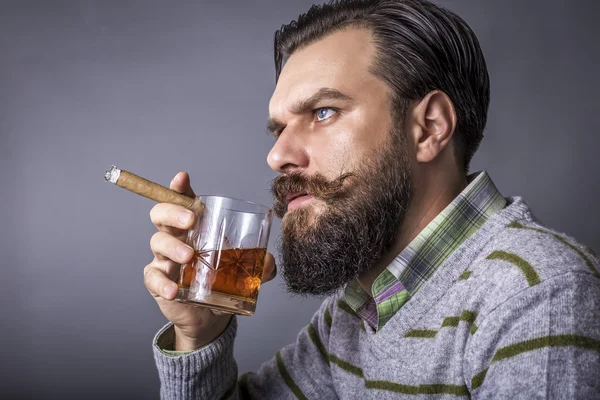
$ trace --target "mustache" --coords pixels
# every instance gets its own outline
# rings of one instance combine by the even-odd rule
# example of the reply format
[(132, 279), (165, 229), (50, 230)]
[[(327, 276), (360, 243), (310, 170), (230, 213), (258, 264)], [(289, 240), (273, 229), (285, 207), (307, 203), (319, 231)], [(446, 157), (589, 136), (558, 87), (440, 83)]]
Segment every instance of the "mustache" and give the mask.
[(345, 194), (344, 182), (355, 174), (351, 173), (345, 173), (332, 180), (327, 179), (321, 174), (317, 173), (310, 176), (300, 172), (292, 172), (292, 173), (281, 175), (274, 179), (271, 186), (271, 194), (273, 198), (274, 208), (275, 213), (281, 218), (287, 210), (287, 195), (294, 193), (306, 193), (314, 197), (327, 201), (335, 200), (341, 197)]

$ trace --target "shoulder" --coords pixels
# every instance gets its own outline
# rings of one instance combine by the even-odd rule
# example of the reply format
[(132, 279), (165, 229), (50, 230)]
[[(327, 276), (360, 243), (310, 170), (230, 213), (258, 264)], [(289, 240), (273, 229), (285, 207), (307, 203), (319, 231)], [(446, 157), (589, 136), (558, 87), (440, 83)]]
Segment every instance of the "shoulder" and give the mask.
[(558, 291), (575, 291), (581, 285), (589, 284), (595, 286), (600, 285), (600, 269), (598, 260), (594, 252), (569, 235), (547, 227), (528, 214), (519, 219), (509, 220), (483, 248), (470, 267), (472, 277), (473, 293), (479, 300), (481, 311), (490, 311), (502, 303), (524, 292), (535, 292), (546, 286), (556, 286)]
[(531, 282), (544, 280), (560, 274), (571, 272), (579, 272), (589, 274), (600, 278), (598, 260), (593, 251), (582, 244), (572, 237), (566, 234), (547, 227), (536, 221), (524, 219), (510, 221), (487, 245), (478, 258), (478, 263), (481, 268), (488, 270), (494, 267), (517, 267), (512, 269), (515, 274), (524, 274)]

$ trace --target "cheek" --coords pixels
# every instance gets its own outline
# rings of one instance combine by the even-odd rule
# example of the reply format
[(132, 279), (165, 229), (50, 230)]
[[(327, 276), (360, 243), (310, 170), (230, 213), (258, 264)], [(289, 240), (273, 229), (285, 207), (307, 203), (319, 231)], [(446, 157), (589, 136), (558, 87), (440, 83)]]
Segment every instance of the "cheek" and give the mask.
[(366, 154), (369, 154), (380, 145), (385, 132), (383, 128), (378, 124), (374, 124), (370, 126), (363, 120), (354, 118), (346, 121), (342, 124), (334, 124), (326, 130), (315, 136), (315, 139), (310, 147), (310, 155), (314, 168), (314, 172), (318, 172), (329, 178), (334, 178), (345, 172), (350, 172), (360, 164)]
[(349, 168), (353, 166), (354, 162), (353, 158), (356, 153), (351, 136), (348, 132), (338, 131), (334, 132), (330, 132), (318, 138), (310, 148), (310, 158), (313, 165), (313, 172), (317, 172), (323, 175), (329, 179), (333, 179), (343, 172), (347, 172)]

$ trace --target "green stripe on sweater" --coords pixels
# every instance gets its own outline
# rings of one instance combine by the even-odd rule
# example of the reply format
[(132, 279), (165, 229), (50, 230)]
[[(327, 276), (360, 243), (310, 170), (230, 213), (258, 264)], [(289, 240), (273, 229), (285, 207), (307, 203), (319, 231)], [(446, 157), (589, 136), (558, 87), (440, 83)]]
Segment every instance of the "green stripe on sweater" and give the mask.
[(475, 334), (478, 328), (478, 326), (477, 325), (473, 323), (470, 329), (470, 334), (473, 335)]
[(446, 394), (463, 396), (464, 395), (468, 395), (468, 388), (464, 385), (460, 385), (438, 384), (424, 384), (418, 386), (418, 394)]
[(463, 311), (460, 317), (460, 320), (465, 321), (469, 323), (474, 323), (475, 319), (476, 319), (477, 313), (472, 311), (467, 310), (463, 310)]
[(444, 319), (441, 326), (444, 327), (456, 327), (458, 326), (460, 321), (460, 317), (454, 316), (450, 316), (452, 317), (448, 317), (444, 318)]
[(332, 319), (331, 315), (329, 311), (329, 307), (328, 306), (325, 308), (324, 317), (325, 321), (329, 329), (331, 329), (332, 323)]
[[(600, 353), (600, 340), (594, 339), (589, 337), (577, 335), (549, 335), (528, 340), (503, 347), (496, 352), (490, 364), (528, 352), (548, 347), (559, 347), (572, 346), (595, 351)], [(475, 375), (472, 379), (472, 390), (481, 386), (489, 368), (486, 369)]]
[(412, 329), (405, 334), (405, 337), (416, 338), (432, 338), (436, 336), (437, 332), (436, 330), (426, 330)]
[(308, 333), (311, 340), (315, 346), (316, 346), (320, 353), (326, 363), (329, 363), (329, 358), (326, 350), (317, 333), (314, 327), (311, 322), (308, 327)]
[[(386, 380), (364, 380), (365, 387), (371, 389), (375, 389), (391, 391), (397, 393), (417, 395), (418, 394), (439, 394), (462, 395), (460, 396), (468, 395), (468, 390), (466, 386), (445, 384), (425, 384), (416, 386), (400, 384)], [(359, 377), (364, 378), (363, 369), (343, 360), (330, 353), (329, 358), (332, 363), (338, 366), (342, 369), (350, 373)]]
[(363, 371), (361, 368), (354, 365), (343, 360), (332, 354), (330, 354), (329, 357), (330, 361), (344, 370), (352, 374), (353, 374), (362, 378), (363, 376)]
[[(373, 381), (365, 380), (365, 387), (369, 388), (392, 391), (397, 393), (412, 394), (443, 394), (466, 395), (468, 394), (466, 387), (462, 386), (442, 384), (434, 384), (414, 386), (400, 384), (385, 380)], [(327, 354), (327, 351), (320, 339), (317, 332), (312, 323), (307, 326), (307, 330), (310, 338), (325, 361), (336, 365), (342, 369), (350, 373), (359, 377), (364, 378), (363, 370), (359, 367), (341, 359), (333, 354)], [(284, 379), (292, 391), (298, 396), (289, 384), (295, 385), (284, 366), (278, 351), (277, 356), (277, 364)], [(426, 335), (435, 335), (438, 331), (418, 330), (411, 331)], [(455, 321), (458, 326), (459, 317), (449, 317), (444, 320), (450, 320)], [(281, 370), (282, 369), (289, 378), (289, 383)]]
[(467, 280), (470, 276), (472, 273), (472, 271), (465, 271), (459, 276), (458, 280)]
[(285, 366), (279, 350), (276, 354), (276, 362), (278, 370), (288, 387), (296, 397), (297, 399), (301, 400), (305, 399), (308, 400), (297, 385), (289, 374)]
[(478, 388), (482, 385), (486, 375), (488, 371), (488, 367), (477, 374), (472, 378), (471, 385), (471, 389), (474, 390)]
[(468, 395), (468, 390), (466, 386), (462, 385), (436, 384), (428, 384), (416, 386), (410, 385), (403, 385), (383, 380), (365, 380), (365, 387), (372, 389), (377, 389), (391, 391), (397, 393), (413, 395), (424, 394), (435, 395), (444, 394), (464, 396)]
[[(453, 316), (445, 317), (441, 324), (441, 328), (448, 327), (458, 327), (461, 320), (468, 323), (473, 324), (477, 316), (477, 313), (472, 311), (467, 310), (463, 310), (460, 316)], [(405, 337), (420, 338), (434, 338), (438, 332), (437, 330), (419, 329), (413, 329), (408, 331), (405, 335)], [(473, 333), (473, 328), (471, 328), (472, 335)], [(475, 326), (475, 330), (477, 329)]]
[(510, 345), (502, 348), (497, 351), (492, 360), (492, 362), (499, 361), (508, 358), (530, 351), (547, 347), (554, 347), (573, 346), (583, 348), (600, 352), (600, 340), (593, 339), (588, 337), (577, 335), (554, 335), (536, 338)]
[(592, 272), (596, 277), (600, 278), (600, 273), (594, 268), (593, 264), (589, 258), (587, 257), (585, 253), (562, 237), (556, 234), (552, 233), (552, 237), (553, 236), (567, 246), (576, 252), (584, 261), (586, 265)]
[[(507, 227), (511, 228), (522, 229), (526, 229), (534, 231), (545, 234), (549, 234), (574, 251), (583, 259), (586, 265), (592, 272), (596, 277), (600, 278), (600, 273), (594, 268), (593, 264), (586, 254), (574, 245), (569, 242), (561, 236), (553, 232), (538, 228), (530, 227), (525, 226), (517, 222), (511, 222)], [(590, 248), (586, 248), (590, 254), (594, 255), (594, 253)]]
[(521, 269), (530, 287), (541, 282), (539, 276), (533, 267), (527, 262), (516, 254), (510, 253), (503, 251), (493, 251), (486, 259), (494, 260), (499, 259), (511, 263)]

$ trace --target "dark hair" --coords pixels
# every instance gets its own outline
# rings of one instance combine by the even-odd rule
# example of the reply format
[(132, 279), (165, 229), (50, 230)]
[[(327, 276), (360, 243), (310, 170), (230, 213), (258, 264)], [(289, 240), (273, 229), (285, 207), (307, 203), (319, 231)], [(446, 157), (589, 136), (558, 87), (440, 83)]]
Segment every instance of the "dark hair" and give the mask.
[(453, 103), (457, 114), (457, 124), (454, 136), (457, 143), (457, 158), (462, 160), (465, 173), (469, 170), (469, 164), (483, 137), (489, 102), (489, 78), (484, 57), (476, 36), (467, 23), (454, 13), (424, 0), (340, 0), (321, 5), (313, 5), (308, 12), (299, 16), (297, 20), (283, 26), (275, 33), (274, 52), (277, 82), (284, 63), (293, 52), (322, 38), (326, 35), (348, 27), (365, 28), (372, 32), (378, 52), (371, 71), (386, 82), (393, 91), (392, 105), (394, 117), (402, 121), (411, 102), (420, 99), (433, 90), (440, 90), (447, 94)]

